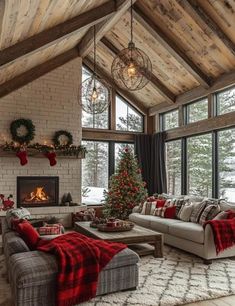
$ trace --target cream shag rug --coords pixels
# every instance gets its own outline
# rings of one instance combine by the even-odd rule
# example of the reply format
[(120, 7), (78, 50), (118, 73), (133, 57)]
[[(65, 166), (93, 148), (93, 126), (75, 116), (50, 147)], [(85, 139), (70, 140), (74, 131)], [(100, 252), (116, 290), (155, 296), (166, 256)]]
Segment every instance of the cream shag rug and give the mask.
[[(177, 249), (165, 246), (164, 249), (164, 258), (160, 259), (156, 259), (151, 256), (142, 257), (139, 265), (140, 273), (140, 278), (138, 290), (133, 291), (119, 292), (117, 293), (95, 298), (89, 302), (84, 303), (79, 305), (87, 306), (124, 305), (128, 306), (132, 305), (139, 306), (171, 306), (178, 305), (220, 297), (235, 294), (235, 259), (224, 259), (216, 260), (210, 265), (204, 265), (200, 258)], [(0, 255), (0, 306), (11, 306), (11, 299), (10, 288), (6, 281), (5, 267), (4, 262), (4, 257)]]

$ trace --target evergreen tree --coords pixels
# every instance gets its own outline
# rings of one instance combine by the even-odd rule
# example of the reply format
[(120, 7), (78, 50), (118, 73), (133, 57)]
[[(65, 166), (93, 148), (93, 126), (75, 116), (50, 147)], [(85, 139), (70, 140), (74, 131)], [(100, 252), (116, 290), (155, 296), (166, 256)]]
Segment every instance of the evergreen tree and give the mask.
[(119, 130), (123, 130), (134, 131), (141, 132), (143, 129), (142, 119), (141, 116), (129, 113), (126, 117), (119, 117), (119, 122), (117, 125), (117, 129)]
[(105, 216), (109, 217), (113, 217), (121, 219), (126, 219), (132, 211), (133, 207), (142, 203), (146, 200), (147, 196), (147, 192), (145, 186), (145, 182), (142, 181), (141, 171), (138, 166), (137, 160), (127, 147), (120, 154), (120, 160), (117, 169), (116, 173), (111, 177), (109, 191), (105, 192), (104, 211)]

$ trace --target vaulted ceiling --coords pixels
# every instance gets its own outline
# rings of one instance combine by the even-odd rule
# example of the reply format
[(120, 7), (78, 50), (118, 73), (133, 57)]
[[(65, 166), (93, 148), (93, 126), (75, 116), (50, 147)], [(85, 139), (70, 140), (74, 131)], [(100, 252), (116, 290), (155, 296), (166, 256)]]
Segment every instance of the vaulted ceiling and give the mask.
[[(191, 92), (197, 88), (205, 90), (212, 87), (224, 76), (234, 74), (235, 68), (235, 0), (136, 0), (134, 6), (134, 39), (136, 46), (145, 51), (151, 59), (153, 68), (151, 77), (147, 86), (141, 90), (129, 93), (121, 90), (121, 94), (133, 100), (144, 111), (156, 109), (177, 103), (181, 96)], [(97, 23), (97, 56), (99, 73), (107, 79), (111, 79), (111, 64), (114, 57), (121, 49), (126, 47), (130, 38), (130, 0), (10, 0), (1, 0), (0, 5), (0, 97), (5, 95), (50, 71), (79, 56), (83, 56), (85, 64), (90, 65), (93, 60), (93, 25)]]

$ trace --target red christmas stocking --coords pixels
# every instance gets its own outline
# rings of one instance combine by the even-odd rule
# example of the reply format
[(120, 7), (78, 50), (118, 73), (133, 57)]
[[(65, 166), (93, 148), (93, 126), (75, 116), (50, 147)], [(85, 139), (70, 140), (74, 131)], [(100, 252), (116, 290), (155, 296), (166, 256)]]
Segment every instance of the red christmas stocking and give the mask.
[(56, 165), (57, 161), (56, 160), (56, 153), (54, 152), (48, 152), (44, 154), (46, 155), (45, 156), (49, 159), (50, 162), (50, 166), (52, 166)]
[(27, 151), (23, 150), (25, 151), (20, 151), (16, 153), (16, 155), (20, 160), (20, 164), (23, 166), (28, 163), (27, 156)]

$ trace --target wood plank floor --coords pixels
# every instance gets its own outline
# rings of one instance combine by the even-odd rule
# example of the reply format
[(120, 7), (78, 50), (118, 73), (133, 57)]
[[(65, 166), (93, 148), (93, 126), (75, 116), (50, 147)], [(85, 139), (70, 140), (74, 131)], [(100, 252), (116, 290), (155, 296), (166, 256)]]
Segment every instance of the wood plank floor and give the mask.
[(235, 306), (235, 295), (230, 295), (232, 296), (228, 296), (220, 298), (209, 300), (198, 302), (187, 304), (183, 305), (186, 306)]

